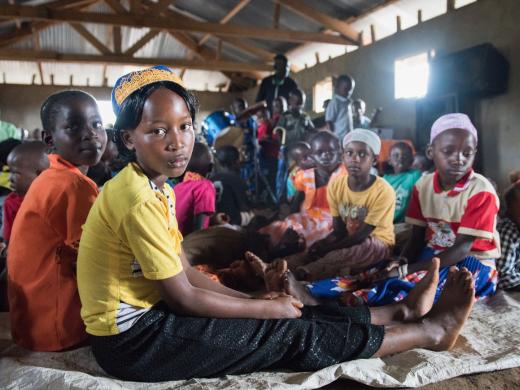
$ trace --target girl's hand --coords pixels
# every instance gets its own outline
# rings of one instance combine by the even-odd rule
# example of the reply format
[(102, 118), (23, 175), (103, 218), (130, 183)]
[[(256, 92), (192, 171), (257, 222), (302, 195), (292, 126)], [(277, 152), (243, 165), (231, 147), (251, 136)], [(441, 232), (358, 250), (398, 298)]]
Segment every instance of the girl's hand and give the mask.
[(303, 303), (296, 299), (291, 296), (281, 296), (272, 300), (268, 301), (271, 310), (269, 310), (270, 314), (269, 318), (274, 319), (280, 319), (289, 318), (289, 319), (301, 317), (302, 314), (300, 309), (303, 307)]
[(230, 222), (230, 219), (228, 215), (224, 213), (218, 213), (213, 217), (214, 223), (215, 225), (219, 225), (226, 224)]
[(389, 262), (389, 263), (386, 267), (378, 272), (374, 275), (374, 281), (378, 281), (391, 278), (393, 277), (397, 277), (399, 275), (398, 270), (399, 266), (401, 265), (399, 261), (393, 260)]

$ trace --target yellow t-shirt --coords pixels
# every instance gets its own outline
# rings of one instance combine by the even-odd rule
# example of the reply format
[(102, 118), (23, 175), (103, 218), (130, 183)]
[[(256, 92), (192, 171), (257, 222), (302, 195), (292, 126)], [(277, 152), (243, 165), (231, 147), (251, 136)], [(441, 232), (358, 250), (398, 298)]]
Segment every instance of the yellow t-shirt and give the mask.
[(348, 183), (348, 176), (341, 176), (330, 182), (327, 189), (327, 197), (330, 209), (330, 212), (333, 217), (341, 217), (347, 226), (349, 234), (354, 233), (359, 226), (361, 222), (371, 225), (375, 227), (371, 235), (381, 240), (389, 246), (393, 246), (395, 242), (395, 238), (393, 226), (393, 221), (396, 199), (395, 193), (393, 189), (386, 181), (377, 176), (374, 183), (365, 191), (357, 192), (350, 190)]
[(182, 271), (182, 264), (180, 258), (182, 237), (174, 215), (175, 201), (173, 190), (166, 183), (162, 193), (152, 190), (152, 184), (136, 164), (130, 164), (106, 184), (92, 207), (84, 226), (79, 248), (77, 270), (78, 287), (82, 305), (81, 314), (88, 333), (97, 336), (118, 335), (122, 330), (116, 322), (116, 317), (129, 307), (134, 315), (141, 307), (143, 312), (161, 299), (155, 281), (174, 276)]

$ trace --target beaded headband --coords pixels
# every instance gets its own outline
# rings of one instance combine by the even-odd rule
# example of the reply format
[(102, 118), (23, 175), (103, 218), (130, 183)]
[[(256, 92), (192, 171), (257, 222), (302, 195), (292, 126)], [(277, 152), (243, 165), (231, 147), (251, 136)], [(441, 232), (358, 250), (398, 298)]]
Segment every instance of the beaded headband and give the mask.
[(163, 65), (158, 65), (156, 66), (137, 71), (132, 72), (120, 77), (116, 82), (112, 91), (112, 104), (114, 113), (118, 115), (122, 104), (132, 93), (145, 86), (156, 82), (165, 81), (170, 81), (178, 84), (184, 87), (182, 80), (169, 68)]

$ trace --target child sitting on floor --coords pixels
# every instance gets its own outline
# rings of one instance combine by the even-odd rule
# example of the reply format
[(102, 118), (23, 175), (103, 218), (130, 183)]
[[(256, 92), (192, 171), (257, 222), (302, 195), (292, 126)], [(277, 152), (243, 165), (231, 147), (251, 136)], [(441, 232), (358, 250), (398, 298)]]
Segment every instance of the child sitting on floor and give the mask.
[(501, 244), (501, 257), (497, 259), (497, 268), (499, 275), (499, 281), (498, 286), (503, 289), (518, 288), (520, 285), (520, 182), (516, 182), (507, 189), (504, 195), (504, 199), (506, 206), (506, 216), (497, 223), (497, 231), (499, 232)]
[(213, 166), (213, 157), (207, 145), (202, 143), (196, 142), (193, 149), (193, 153), (181, 183), (175, 185), (174, 189), (175, 195), (178, 201), (176, 204), (176, 215), (180, 230), (183, 235), (187, 235), (194, 231), (208, 228), (209, 224), (210, 218), (215, 212), (215, 207), (216, 197), (215, 188), (212, 182), (206, 178), (211, 171)]
[(216, 157), (217, 162), (216, 171), (211, 177), (215, 187), (217, 196), (216, 209), (219, 214), (221, 213), (227, 216), (229, 223), (233, 225), (244, 226), (248, 224), (254, 216), (248, 203), (247, 188), (245, 181), (240, 177), (240, 155), (238, 149), (230, 145), (217, 148)]
[(296, 245), (293, 253), (303, 250), (305, 246), (309, 247), (315, 242), (326, 236), (332, 228), (332, 217), (329, 210), (329, 204), (327, 200), (327, 186), (335, 177), (346, 175), (346, 170), (340, 160), (340, 146), (339, 141), (333, 133), (325, 131), (316, 134), (310, 139), (311, 156), (317, 168), (302, 170), (293, 178), (294, 186), (298, 192), (292, 202), (292, 214), (283, 220), (274, 222), (260, 230), (260, 233), (269, 235), (274, 248), (281, 242), (285, 240), (283, 235), (296, 231), (300, 237), (294, 235), (296, 239), (305, 240), (300, 245)]
[(182, 174), (189, 160), (194, 140), (192, 125), (195, 114), (195, 98), (180, 84), (181, 80), (167, 68), (161, 66), (138, 71), (117, 80), (113, 93), (117, 118), (115, 126), (128, 152), (134, 154), (134, 161), (107, 183), (93, 207), (84, 226), (78, 261), (78, 283), (83, 306), (82, 313), (96, 360), (108, 374), (124, 380), (143, 381), (161, 381), (243, 374), (270, 369), (290, 369), (298, 371), (312, 371), (355, 358), (381, 357), (419, 347), (445, 351), (453, 346), (472, 308), (473, 285), (470, 275), (464, 270), (453, 273), (439, 302), (432, 308), (433, 290), (438, 273), (434, 263), (430, 269), (430, 277), (420, 284), (405, 301), (381, 308), (346, 308), (337, 306), (305, 307), (297, 300), (285, 294), (270, 294), (267, 299), (256, 299), (213, 282), (192, 268), (185, 259), (174, 213), (175, 197), (165, 178)]
[[(463, 114), (447, 114), (436, 120), (432, 127), (427, 155), (435, 164), (435, 172), (422, 177), (415, 185), (405, 221), (413, 226), (412, 234), (398, 261), (393, 261), (379, 272), (375, 269), (365, 275), (360, 275), (360, 283), (372, 283), (369, 287), (359, 290), (360, 285), (341, 278), (317, 282), (310, 286), (313, 295), (337, 296), (344, 292), (342, 299), (345, 304), (356, 304), (361, 301), (373, 306), (382, 305), (401, 300), (424, 274), (434, 256), (440, 258), (440, 279), (437, 294), (438, 296), (448, 276), (450, 267), (467, 268), (473, 275), (476, 286), (475, 293), (478, 300), (494, 293), (497, 285), (497, 273), (494, 260), (500, 257), (500, 241), (496, 227), (499, 200), (491, 183), (483, 176), (474, 172), (472, 167), (476, 152), (478, 136), (477, 131), (467, 116)], [(373, 283), (374, 278), (380, 281)]]
[(392, 220), (394, 215), (395, 201), (395, 194), (391, 186), (381, 178), (370, 174), (370, 170), (376, 163), (382, 144), (376, 133), (365, 129), (356, 129), (346, 135), (343, 142), (344, 152), (343, 159), (349, 175), (340, 177), (330, 182), (327, 192), (327, 197), (333, 219), (333, 232), (327, 237), (315, 243), (309, 250), (309, 255), (315, 260), (297, 269), (297, 277), (306, 280), (315, 280), (340, 275), (347, 275), (361, 271), (390, 256), (394, 241), (394, 237)]
[(43, 142), (37, 141), (29, 141), (19, 145), (12, 150), (7, 159), (10, 174), (9, 178), (13, 192), (9, 194), (5, 200), (3, 207), (3, 236), (5, 241), (9, 242), (15, 217), (30, 186), (37, 176), (49, 167), (49, 161), (45, 152), (47, 147)]
[(7, 262), (11, 328), (14, 341), (26, 348), (39, 351), (59, 351), (76, 346), (86, 339), (85, 327), (80, 316), (80, 304), (75, 273), (78, 244), (84, 223), (98, 192), (96, 184), (85, 175), (89, 167), (98, 163), (106, 147), (106, 135), (95, 99), (84, 91), (62, 91), (50, 96), (42, 105), (41, 118), (44, 130), (50, 138), (56, 154), (49, 154), (50, 167), (39, 175), (32, 184), (18, 212), (12, 231)]
[(404, 142), (398, 142), (391, 147), (389, 159), (388, 163), (393, 170), (393, 174), (385, 174), (383, 178), (393, 187), (396, 195), (396, 203), (393, 224), (404, 222), (406, 212), (411, 196), (414, 185), (421, 176), (421, 171), (415, 169), (411, 169), (414, 157), (412, 149), (410, 145)]
[(297, 193), (297, 190), (294, 185), (294, 179), (298, 173), (305, 170), (314, 168), (315, 166), (314, 161), (311, 155), (312, 154), (310, 145), (306, 142), (298, 142), (289, 152), (289, 157), (292, 162), (292, 166), (289, 168), (289, 172), (287, 180), (287, 192), (286, 196), (289, 203)]

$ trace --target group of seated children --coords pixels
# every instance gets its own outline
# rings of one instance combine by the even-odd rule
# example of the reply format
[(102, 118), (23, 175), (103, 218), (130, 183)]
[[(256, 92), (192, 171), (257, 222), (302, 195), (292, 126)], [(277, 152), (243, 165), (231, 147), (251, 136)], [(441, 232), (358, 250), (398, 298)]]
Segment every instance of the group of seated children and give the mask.
[[(414, 348), (452, 349), (476, 299), (494, 294), (498, 282), (495, 260), (514, 277), (504, 276), (504, 288), (518, 284), (519, 183), (513, 184), (506, 193), (507, 217), (501, 221), (508, 257), (501, 256), (497, 223), (499, 200), (491, 183), (472, 169), (477, 146), (477, 131), (465, 114), (446, 114), (433, 123), (427, 155), (435, 164), (435, 172), (423, 175), (411, 169), (413, 157), (407, 144), (394, 144), (390, 156), (393, 173), (384, 179), (372, 173), (382, 146), (378, 135), (367, 129), (354, 129), (341, 139), (327, 130), (311, 135), (307, 144), (298, 138), (291, 150), (297, 165), (291, 176), (292, 198), (289, 215), (256, 216), (247, 201), (247, 187), (240, 177), (239, 151), (230, 145), (216, 150), (216, 171), (212, 173), (213, 158), (207, 146), (195, 142), (193, 126), (198, 102), (174, 72), (161, 65), (123, 75), (113, 88), (112, 99), (116, 120), (113, 134), (124, 166), (101, 190), (85, 173), (101, 161), (107, 142), (95, 98), (81, 91), (63, 91), (48, 97), (41, 109), (42, 124), (54, 151), (45, 159), (41, 145), (20, 146), (9, 159), (16, 189), (22, 178), (30, 185), (16, 216), (8, 245), (7, 268), (11, 328), (15, 343), (35, 351), (60, 351), (89, 344), (99, 365), (109, 374), (128, 381), (159, 381), (249, 373), (266, 369), (314, 370), (353, 359), (385, 356)], [(249, 271), (242, 275), (260, 280), (266, 291), (237, 291), (197, 270), (186, 258), (191, 235), (213, 234), (213, 222), (236, 238), (211, 244), (246, 247), (247, 233), (264, 237), (267, 249), (260, 257), (247, 251), (236, 261)], [(414, 227), (402, 253), (395, 254), (393, 223), (404, 220)], [(16, 162), (21, 154), (33, 158), (30, 173)], [(170, 178), (182, 178), (173, 190), (168, 183)], [(208, 260), (225, 268), (221, 257)], [(20, 197), (27, 190), (15, 189)], [(291, 121), (299, 116), (292, 111)]]

